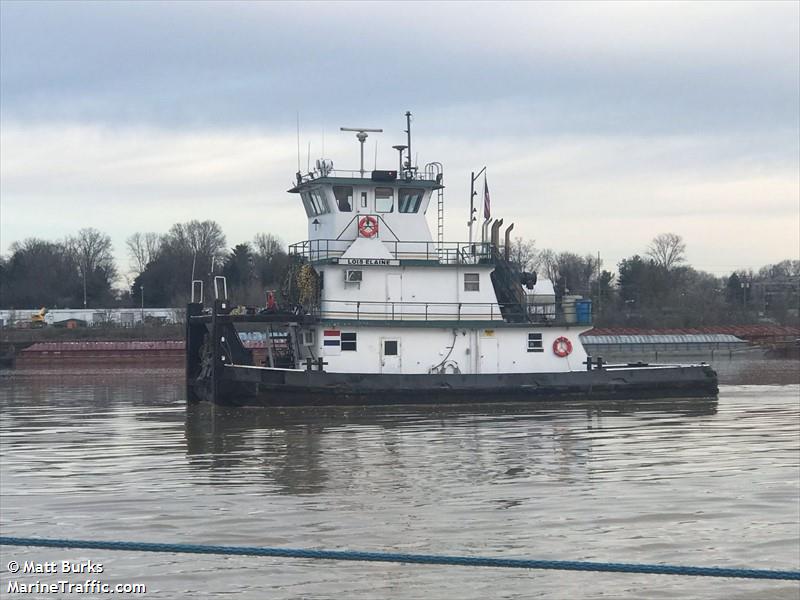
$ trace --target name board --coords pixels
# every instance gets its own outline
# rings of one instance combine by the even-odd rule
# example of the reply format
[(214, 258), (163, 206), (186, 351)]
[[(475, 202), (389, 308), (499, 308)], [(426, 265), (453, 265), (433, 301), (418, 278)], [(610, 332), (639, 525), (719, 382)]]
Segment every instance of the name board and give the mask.
[(401, 261), (392, 259), (354, 258), (340, 258), (338, 262), (348, 266), (399, 266)]

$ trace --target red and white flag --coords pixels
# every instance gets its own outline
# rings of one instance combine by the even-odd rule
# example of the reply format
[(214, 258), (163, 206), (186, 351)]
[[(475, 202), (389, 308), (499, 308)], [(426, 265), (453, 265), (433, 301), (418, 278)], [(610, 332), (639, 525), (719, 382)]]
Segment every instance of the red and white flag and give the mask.
[(489, 219), (491, 215), (490, 208), (490, 197), (488, 188), (488, 184), (485, 177), (484, 182), (484, 219)]

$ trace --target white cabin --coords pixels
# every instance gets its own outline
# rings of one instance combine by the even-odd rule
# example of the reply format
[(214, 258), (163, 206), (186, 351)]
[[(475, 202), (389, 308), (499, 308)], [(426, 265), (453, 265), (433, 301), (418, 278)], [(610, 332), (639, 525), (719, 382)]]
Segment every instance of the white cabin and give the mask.
[(438, 162), (419, 170), (408, 167), (403, 171), (337, 171), (329, 161), (317, 162), (317, 170), (304, 176), (298, 173), (296, 185), (289, 192), (299, 196), (308, 220), (308, 239), (290, 246), (290, 253), (303, 257), (320, 276), (319, 304), (312, 309), (317, 323), (296, 332), (298, 361), (323, 358), (327, 372), (426, 374), (436, 372), (471, 374), (493, 373), (559, 372), (585, 369), (586, 356), (579, 335), (592, 327), (557, 315), (551, 284), (542, 295), (533, 287), (527, 291), (520, 281), (520, 275), (503, 255), (499, 239), (499, 223), (492, 228), (493, 236), (478, 242), (445, 242), (432, 236), (426, 214), (435, 201), (440, 233), (443, 214), (443, 174)]

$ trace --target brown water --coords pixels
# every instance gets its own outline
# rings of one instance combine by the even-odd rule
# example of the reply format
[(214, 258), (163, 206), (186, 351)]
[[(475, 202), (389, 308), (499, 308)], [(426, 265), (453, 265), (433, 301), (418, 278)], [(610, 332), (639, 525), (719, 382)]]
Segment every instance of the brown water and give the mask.
[[(33, 370), (0, 373), (1, 513), (2, 535), (369, 550), (551, 559), (790, 569), (800, 569), (800, 386), (797, 361), (742, 362), (717, 366), (723, 382), (718, 400), (608, 405), (465, 408), (225, 410), (202, 406), (186, 410), (180, 371), (121, 369), (101, 373)], [(471, 598), (799, 598), (797, 583), (678, 577), (294, 560), (1, 547), (0, 594), (7, 598), (8, 581), (102, 580), (107, 583), (144, 583), (149, 591), (140, 598)], [(10, 575), (8, 561), (88, 560), (103, 562), (102, 575)]]

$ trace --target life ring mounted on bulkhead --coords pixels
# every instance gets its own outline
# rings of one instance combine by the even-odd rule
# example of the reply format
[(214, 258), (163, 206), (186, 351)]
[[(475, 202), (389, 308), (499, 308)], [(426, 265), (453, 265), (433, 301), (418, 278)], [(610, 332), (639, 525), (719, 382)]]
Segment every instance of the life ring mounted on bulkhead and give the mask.
[(371, 215), (365, 215), (358, 220), (358, 232), (361, 237), (371, 238), (377, 235), (378, 231), (378, 221), (376, 217)]
[(552, 346), (553, 351), (555, 355), (562, 358), (567, 356), (572, 353), (573, 347), (572, 342), (567, 338), (562, 336), (555, 339)]

